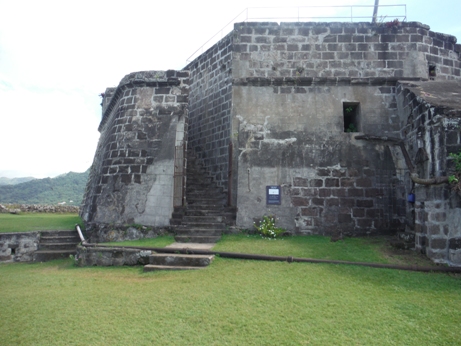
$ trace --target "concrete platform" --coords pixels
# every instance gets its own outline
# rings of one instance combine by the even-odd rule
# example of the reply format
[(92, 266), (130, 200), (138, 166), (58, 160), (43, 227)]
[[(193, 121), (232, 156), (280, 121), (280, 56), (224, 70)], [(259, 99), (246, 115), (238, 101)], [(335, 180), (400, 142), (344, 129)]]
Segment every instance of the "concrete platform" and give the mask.
[(179, 249), (187, 249), (206, 250), (210, 250), (217, 244), (215, 243), (188, 243), (174, 242), (174, 243), (167, 246), (166, 247), (166, 248)]

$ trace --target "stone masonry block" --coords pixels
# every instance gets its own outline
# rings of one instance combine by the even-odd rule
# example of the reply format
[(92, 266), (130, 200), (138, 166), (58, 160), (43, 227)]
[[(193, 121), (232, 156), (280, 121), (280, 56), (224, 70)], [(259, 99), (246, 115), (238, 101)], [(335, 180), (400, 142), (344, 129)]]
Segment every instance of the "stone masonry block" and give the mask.
[(293, 184), (294, 186), (307, 187), (309, 186), (309, 180), (305, 178), (304, 178), (297, 177), (293, 178)]
[(447, 248), (447, 239), (443, 238), (434, 238), (430, 239), (430, 248), (435, 249), (443, 249)]
[(340, 186), (339, 181), (339, 179), (335, 178), (326, 178), (325, 181), (325, 187), (338, 187)]
[(350, 214), (339, 214), (338, 217), (338, 223), (341, 224), (350, 223), (352, 222), (352, 218)]
[(430, 213), (429, 219), (433, 221), (442, 222), (446, 221), (446, 213), (444, 212), (437, 212), (433, 213)]
[(301, 208), (301, 215), (304, 216), (309, 216), (314, 217), (319, 216), (319, 208), (315, 207), (309, 207), (307, 208)]
[(310, 187), (322, 187), (323, 185), (323, 180), (319, 179), (311, 179), (309, 182)]
[(310, 205), (310, 201), (308, 198), (302, 197), (291, 197), (291, 201), (293, 206), (298, 207), (304, 206), (308, 206)]

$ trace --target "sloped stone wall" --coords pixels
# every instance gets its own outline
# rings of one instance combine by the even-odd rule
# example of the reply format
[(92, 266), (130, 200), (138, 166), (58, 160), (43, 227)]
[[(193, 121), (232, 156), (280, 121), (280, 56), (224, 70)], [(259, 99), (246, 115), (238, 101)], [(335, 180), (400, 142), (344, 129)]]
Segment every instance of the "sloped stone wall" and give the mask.
[(92, 233), (92, 225), (117, 224), (139, 224), (153, 226), (168, 226), (173, 208), (173, 185), (175, 146), (186, 142), (184, 134), (187, 130), (187, 109), (189, 89), (189, 71), (151, 71), (131, 73), (123, 78), (118, 87), (107, 91), (110, 101), (103, 100), (103, 115), (99, 129), (101, 135), (89, 178), (82, 208), (81, 215), (87, 224), (87, 232)]

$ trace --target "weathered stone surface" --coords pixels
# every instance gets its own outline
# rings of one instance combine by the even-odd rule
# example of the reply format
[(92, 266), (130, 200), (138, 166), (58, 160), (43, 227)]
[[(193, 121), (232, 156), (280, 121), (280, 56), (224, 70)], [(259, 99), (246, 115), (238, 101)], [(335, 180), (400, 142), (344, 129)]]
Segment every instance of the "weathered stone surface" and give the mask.
[[(110, 103), (103, 103), (103, 118), (99, 127), (101, 135), (86, 190), (81, 215), (85, 222), (95, 224), (138, 224), (157, 227), (168, 226), (172, 211), (175, 193), (181, 193), (182, 186), (174, 187), (175, 161), (175, 147), (183, 147), (188, 114), (187, 107), (189, 88), (189, 73), (185, 71), (170, 71), (148, 71), (132, 73), (124, 77), (117, 88), (106, 92), (110, 97)], [(183, 164), (177, 164), (182, 170)]]
[[(410, 22), (390, 28), (370, 23), (237, 23), (234, 31), (187, 65), (183, 81), (178, 71), (132, 73), (127, 76), (118, 88), (107, 90), (103, 102), (102, 138), (96, 157), (83, 212), (85, 220), (97, 223), (141, 224), (160, 227), (169, 225), (172, 201), (170, 197), (172, 168), (173, 127), (189, 142), (188, 149), (193, 150), (211, 178), (230, 195), (231, 204), (238, 207), (237, 226), (251, 229), (254, 219), (266, 215), (276, 215), (280, 226), (299, 234), (332, 234), (339, 227), (352, 235), (414, 230), (417, 248), (438, 261), (447, 261), (447, 240), (459, 237), (461, 201), (447, 186), (423, 186), (412, 182), (410, 172), (424, 179), (443, 176), (453, 171), (453, 163), (446, 154), (461, 150), (459, 98), (461, 71), (459, 50), (454, 37), (431, 32), (425, 24)], [(281, 186), (281, 204), (266, 204), (266, 186)], [(182, 127), (174, 123), (177, 116), (185, 113), (186, 95), (188, 99), (189, 122)], [(121, 238), (107, 227), (103, 238)], [(408, 203), (407, 195), (415, 193), (417, 203)]]
[(75, 257), (76, 264), (81, 267), (86, 266), (120, 266), (127, 265), (131, 266), (136, 265), (144, 265), (149, 263), (149, 257), (153, 252), (149, 250), (130, 249), (113, 247), (91, 247), (77, 246), (77, 254)]
[(112, 225), (92, 223), (87, 225), (86, 232), (90, 242), (95, 243), (113, 242), (131, 240), (135, 240), (147, 238), (154, 238), (163, 235), (172, 235), (172, 230), (168, 227), (150, 227), (137, 225), (136, 227), (127, 225)]
[(0, 262), (28, 262), (33, 260), (33, 254), (38, 248), (40, 236), (40, 232), (26, 232), (22, 233), (0, 233)]

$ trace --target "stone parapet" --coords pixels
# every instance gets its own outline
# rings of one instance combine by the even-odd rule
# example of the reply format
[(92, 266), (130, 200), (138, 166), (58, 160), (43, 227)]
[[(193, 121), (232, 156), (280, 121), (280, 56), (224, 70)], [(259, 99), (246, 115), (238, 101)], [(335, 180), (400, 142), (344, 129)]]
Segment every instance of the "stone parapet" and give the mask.
[(435, 79), (459, 79), (461, 66), (459, 47), (455, 47), (456, 40), (454, 36), (431, 32), (429, 26), (416, 22), (405, 22), (388, 25), (367, 23), (307, 23), (236, 23), (234, 29), (233, 58), (235, 62), (233, 74), (235, 78), (250, 77), (410, 77), (429, 78), (429, 64), (434, 66)]

